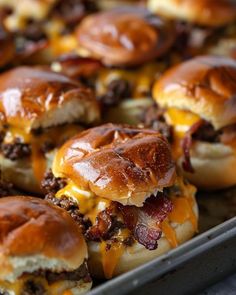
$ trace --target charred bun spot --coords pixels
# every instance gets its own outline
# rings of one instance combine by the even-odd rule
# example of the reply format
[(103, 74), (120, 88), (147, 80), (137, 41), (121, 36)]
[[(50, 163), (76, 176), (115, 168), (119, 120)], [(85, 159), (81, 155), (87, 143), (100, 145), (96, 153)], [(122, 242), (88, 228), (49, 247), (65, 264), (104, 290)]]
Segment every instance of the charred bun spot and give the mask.
[(81, 47), (87, 51), (90, 56), (100, 59), (105, 65), (122, 66), (138, 65), (153, 59), (163, 54), (173, 44), (175, 37), (175, 32), (171, 22), (166, 22), (162, 19), (150, 13), (144, 9), (127, 7), (99, 13), (86, 17), (79, 26), (77, 32), (78, 40)]
[(170, 147), (166, 139), (159, 133), (153, 130), (141, 129), (137, 129), (119, 125), (108, 124), (89, 129), (79, 134), (65, 144), (56, 154), (53, 165), (53, 172), (56, 177), (63, 177), (77, 185), (78, 187), (93, 193), (97, 196), (119, 202), (125, 205), (127, 204), (141, 206), (145, 199), (166, 187), (173, 185), (175, 178), (175, 166), (172, 160)]
[(204, 119), (208, 121), (217, 129), (236, 123), (236, 62), (235, 60), (223, 57), (211, 56), (199, 56), (174, 67), (169, 70), (162, 76), (160, 80), (155, 83), (153, 90), (153, 95), (159, 105), (166, 107), (188, 110)]

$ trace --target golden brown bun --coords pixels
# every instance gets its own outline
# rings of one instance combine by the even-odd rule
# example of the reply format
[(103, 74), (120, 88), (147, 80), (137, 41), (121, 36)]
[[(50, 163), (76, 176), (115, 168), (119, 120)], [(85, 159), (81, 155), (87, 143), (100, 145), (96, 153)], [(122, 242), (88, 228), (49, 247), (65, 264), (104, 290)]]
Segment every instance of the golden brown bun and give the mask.
[(175, 180), (175, 166), (172, 160), (170, 146), (164, 137), (156, 131), (144, 129), (137, 129), (120, 125), (107, 124), (98, 127), (89, 129), (79, 134), (64, 144), (57, 152), (53, 164), (53, 172), (56, 177), (63, 177), (74, 182), (79, 188), (91, 192), (100, 197), (119, 202), (125, 205), (132, 205), (141, 206), (146, 198), (160, 190), (173, 184)]
[(198, 115), (202, 118), (212, 123), (216, 130), (217, 129), (232, 124), (236, 123), (236, 102), (235, 98), (236, 90), (236, 62), (235, 60), (223, 57), (209, 56), (199, 56), (174, 67), (169, 70), (154, 84), (153, 91), (153, 96), (158, 104), (163, 107), (172, 107), (190, 111)]
[(106, 65), (123, 66), (138, 65), (158, 57), (167, 51), (175, 40), (175, 32), (171, 23), (165, 22), (158, 17), (151, 14), (144, 9), (138, 8), (126, 7), (115, 9), (110, 11), (102, 12), (86, 17), (79, 26), (77, 32), (78, 40), (82, 50), (86, 50), (86, 55), (99, 59)]
[(167, 17), (180, 19), (184, 20), (201, 25), (216, 27), (225, 25), (235, 20), (236, 18), (236, 2), (229, 0), (219, 0), (215, 1), (209, 0), (148, 0), (147, 6), (151, 11)]
[[(113, 275), (116, 276), (126, 272), (135, 268), (145, 263), (154, 259), (171, 250), (172, 248), (165, 236), (161, 236), (163, 237), (158, 241), (158, 248), (155, 250), (148, 250), (143, 246), (141, 244), (135, 243), (132, 247), (128, 247), (122, 255), (116, 267)], [(89, 267), (92, 275), (97, 278), (104, 278), (103, 268), (102, 263), (102, 258), (99, 243), (95, 242), (90, 242), (88, 246), (89, 248)], [(191, 238), (195, 233), (195, 229), (190, 221), (186, 221), (181, 224), (173, 224), (171, 225), (175, 232), (177, 239), (179, 245), (185, 242)], [(198, 209), (197, 202), (193, 196), (193, 210), (198, 218)]]
[(74, 122), (91, 123), (99, 119), (99, 109), (93, 93), (87, 88), (63, 75), (44, 70), (28, 67), (18, 67), (0, 75), (0, 111), (2, 114), (2, 120), (12, 126), (16, 126), (19, 128), (32, 129), (41, 127), (44, 128), (61, 124)]
[[(236, 153), (234, 149), (221, 143), (211, 143), (196, 141), (191, 149), (191, 164), (194, 169), (195, 173), (187, 173), (186, 171), (182, 170), (183, 175), (192, 183), (201, 189), (206, 190), (214, 190), (227, 188), (236, 185), (236, 175), (235, 171), (236, 163)], [(178, 159), (179, 167), (182, 167), (183, 158)]]
[(17, 279), (23, 273), (32, 272), (42, 269), (47, 269), (54, 272), (72, 271), (80, 267), (87, 257), (87, 247), (84, 238), (77, 225), (66, 211), (60, 208), (50, 204), (46, 201), (41, 199), (30, 197), (14, 196), (16, 197), (7, 197), (0, 199), (0, 230), (1, 234), (0, 239), (0, 280), (6, 280), (11, 282)]
[(15, 51), (13, 40), (10, 35), (0, 23), (0, 68), (6, 65), (13, 59)]

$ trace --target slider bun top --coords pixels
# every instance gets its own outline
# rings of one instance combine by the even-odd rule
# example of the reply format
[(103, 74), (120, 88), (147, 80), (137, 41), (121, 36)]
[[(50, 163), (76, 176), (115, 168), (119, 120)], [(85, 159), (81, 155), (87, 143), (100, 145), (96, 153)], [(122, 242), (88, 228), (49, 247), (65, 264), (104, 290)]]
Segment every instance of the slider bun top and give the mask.
[(57, 153), (54, 159), (53, 168), (53, 172), (56, 177), (63, 177), (72, 182), (78, 187), (97, 196), (119, 202), (125, 205), (131, 205), (142, 206), (145, 199), (166, 187), (171, 186), (175, 180), (175, 166), (172, 160), (170, 147), (166, 139), (159, 133), (153, 130), (141, 129), (137, 129), (120, 125), (107, 124), (98, 127), (89, 129), (79, 134), (64, 144)]
[(86, 51), (86, 55), (99, 59), (106, 65), (121, 66), (127, 66), (138, 65), (158, 57), (167, 51), (174, 41), (175, 37), (175, 32), (171, 22), (165, 21), (142, 8), (124, 7), (108, 11), (102, 12), (88, 16), (82, 21), (78, 28), (77, 33), (79, 44), (82, 50)]
[(91, 123), (99, 119), (99, 109), (93, 92), (88, 89), (77, 82), (61, 74), (55, 73), (45, 70), (27, 67), (18, 67), (1, 74), (0, 75), (0, 107), (1, 121), (8, 124), (22, 128), (34, 129), (40, 127), (44, 128), (66, 123), (69, 123), (77, 121), (83, 123)]
[(46, 269), (54, 272), (71, 271), (78, 268), (84, 261), (87, 257), (87, 247), (84, 238), (77, 225), (66, 211), (60, 208), (50, 204), (46, 201), (41, 199), (30, 197), (16, 196), (14, 197), (6, 197), (0, 199), (0, 280), (4, 280), (13, 281), (23, 273), (30, 273), (40, 269), (42, 270)]
[(14, 43), (12, 38), (10, 35), (0, 23), (0, 67), (2, 67), (9, 63), (12, 59), (14, 55), (15, 51)]
[(200, 56), (180, 64), (166, 71), (159, 81), (156, 81), (153, 88), (153, 96), (160, 106), (169, 108), (172, 107), (190, 111), (198, 115), (202, 118), (212, 123), (215, 128), (218, 129), (228, 125), (236, 123), (236, 62), (235, 60), (223, 57), (209, 56)]
[(236, 18), (236, 2), (231, 0), (219, 0), (215, 1), (209, 0), (149, 0), (147, 5), (150, 11), (172, 18), (176, 18), (180, 19), (200, 25), (210, 26), (214, 27), (223, 26), (235, 20)]

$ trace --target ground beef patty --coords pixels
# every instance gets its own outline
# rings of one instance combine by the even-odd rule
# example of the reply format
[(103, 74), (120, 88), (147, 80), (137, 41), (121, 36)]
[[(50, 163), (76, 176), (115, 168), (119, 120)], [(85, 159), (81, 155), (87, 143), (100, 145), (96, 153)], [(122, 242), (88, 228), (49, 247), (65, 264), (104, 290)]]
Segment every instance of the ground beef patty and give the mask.
[(5, 158), (7, 158), (13, 161), (30, 156), (31, 154), (31, 148), (29, 144), (24, 143), (23, 144), (19, 138), (16, 138), (13, 143), (2, 143), (1, 146), (1, 151)]
[(173, 137), (173, 131), (171, 126), (166, 123), (164, 116), (164, 110), (160, 108), (155, 104), (153, 104), (153, 105), (149, 107), (144, 109), (139, 119), (140, 119), (142, 126), (146, 128), (150, 128), (160, 132), (162, 134), (167, 138), (169, 142), (171, 142)]

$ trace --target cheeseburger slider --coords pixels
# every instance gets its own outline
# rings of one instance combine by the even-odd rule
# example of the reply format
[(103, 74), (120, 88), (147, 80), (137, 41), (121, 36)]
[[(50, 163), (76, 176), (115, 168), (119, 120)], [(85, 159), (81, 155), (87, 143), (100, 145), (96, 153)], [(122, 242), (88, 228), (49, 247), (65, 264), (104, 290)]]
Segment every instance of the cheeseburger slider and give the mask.
[(67, 139), (83, 128), (79, 124), (86, 125), (91, 124), (99, 119), (99, 109), (93, 93), (87, 88), (83, 86), (79, 83), (63, 75), (40, 69), (27, 67), (19, 67), (0, 74), (0, 143), (0, 160), (2, 171), (2, 177), (10, 181), (21, 189), (32, 192), (40, 192), (39, 185), (47, 168), (50, 164), (53, 150), (60, 145)]
[(66, 211), (50, 204), (47, 201), (31, 197), (16, 196), (0, 198), (0, 229), (1, 233), (0, 244), (0, 293), (6, 295), (16, 295), (25, 294), (29, 295), (44, 294), (52, 295), (83, 294), (91, 288), (91, 279), (88, 272), (87, 265), (87, 247), (83, 236), (80, 229), (76, 223)]
[[(152, 83), (167, 66), (167, 61), (162, 58), (170, 48), (174, 42), (175, 38), (175, 30), (172, 21), (165, 21), (161, 18), (152, 14), (143, 8), (133, 7), (129, 6), (98, 13), (85, 17), (78, 26), (77, 31), (78, 46), (77, 53), (83, 57), (92, 59), (100, 62), (102, 66), (98, 68), (91, 77), (95, 86), (97, 96), (103, 107), (116, 107), (123, 99), (134, 98), (145, 98), (150, 97), (150, 91)], [(104, 120), (110, 120), (109, 114), (107, 114), (107, 108), (105, 108), (104, 115), (109, 117)], [(124, 115), (118, 112), (116, 117), (120, 118)]]
[(185, 40), (181, 39), (183, 50), (186, 51), (185, 47), (187, 44), (187, 50), (189, 54), (199, 54), (199, 52), (207, 52), (209, 46), (214, 46), (228, 35), (235, 35), (236, 28), (234, 23), (236, 19), (236, 2), (231, 0), (218, 0), (216, 1), (208, 0), (147, 0), (147, 7), (153, 12), (171, 19), (179, 20), (177, 26), (177, 30), (182, 36), (185, 36)]
[[(171, 149), (166, 139), (159, 133), (153, 130), (143, 129), (137, 129), (120, 125), (106, 124), (82, 132), (67, 142), (58, 150), (53, 162), (52, 173), (49, 173), (43, 183), (44, 187), (51, 193), (47, 197), (56, 204), (62, 204), (67, 200), (78, 204), (80, 213), (84, 215), (85, 229), (85, 235), (89, 244), (89, 263), (92, 274), (96, 277), (104, 277), (108, 278), (123, 273), (164, 253), (191, 238), (197, 230), (198, 216), (197, 204), (195, 198), (195, 188), (176, 175), (175, 166), (171, 156)], [(62, 181), (65, 185), (62, 189)]]
[(236, 162), (236, 152), (235, 148), (236, 132), (236, 111), (235, 106), (236, 84), (236, 61), (228, 58), (212, 56), (200, 56), (172, 68), (165, 73), (160, 80), (155, 83), (153, 90), (153, 96), (160, 107), (167, 109), (164, 115), (167, 123), (173, 126), (175, 139), (173, 145), (174, 154), (178, 161), (186, 177), (199, 188), (206, 189), (219, 189), (229, 187), (236, 184), (236, 176), (235, 172)]

